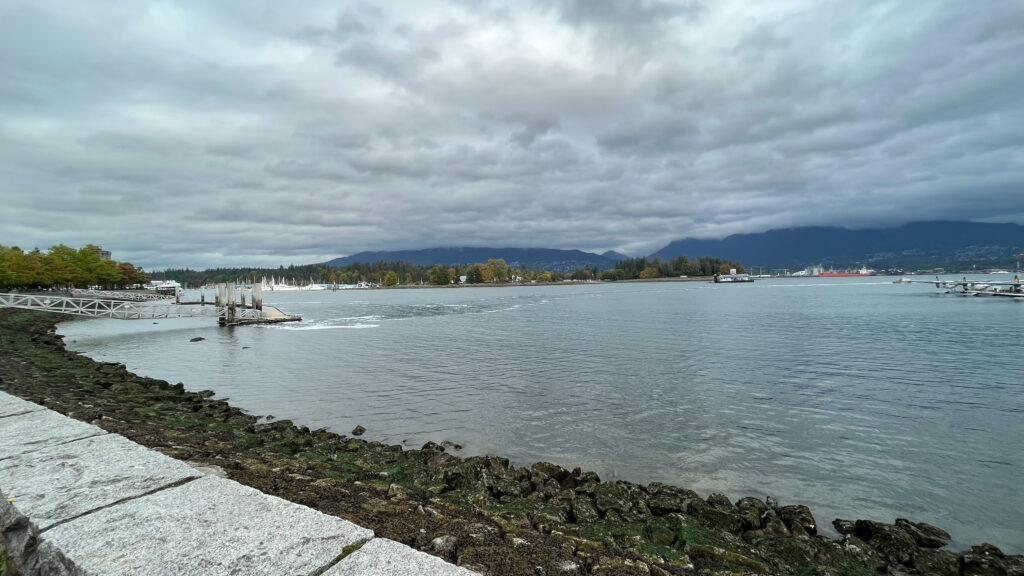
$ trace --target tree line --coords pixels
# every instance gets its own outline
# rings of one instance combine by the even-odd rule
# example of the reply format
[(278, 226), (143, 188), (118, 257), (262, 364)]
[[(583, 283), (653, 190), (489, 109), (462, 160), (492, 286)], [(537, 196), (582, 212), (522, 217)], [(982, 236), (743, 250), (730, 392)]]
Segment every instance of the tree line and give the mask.
[(105, 258), (100, 247), (90, 244), (77, 250), (63, 245), (52, 246), (45, 254), (37, 248), (29, 252), (25, 252), (17, 246), (11, 247), (0, 245), (0, 289), (58, 289), (100, 287), (106, 289), (124, 289), (148, 282), (150, 278), (142, 269), (127, 262), (119, 262)]
[[(208, 269), (200, 271), (189, 269), (169, 269), (153, 273), (154, 279), (178, 281), (183, 285), (193, 287), (221, 282), (254, 281), (271, 278), (291, 284), (309, 283), (351, 285), (365, 283), (387, 286), (412, 285), (488, 284), (603, 280), (607, 281), (687, 276), (710, 276), (716, 273), (727, 273), (730, 268), (744, 269), (740, 264), (713, 257), (703, 257), (693, 260), (682, 256), (666, 261), (641, 257), (622, 260), (609, 270), (586, 267), (567, 273), (509, 265), (504, 259), (492, 259), (482, 263), (453, 266), (424, 266), (401, 262), (353, 263), (339, 268), (321, 264), (280, 266), (276, 268), (241, 267)], [(0, 246), (0, 288), (60, 288), (81, 287), (126, 288), (149, 281), (149, 276), (140, 268), (128, 263), (104, 259), (100, 247), (91, 244), (77, 250), (61, 245), (54, 246), (46, 253), (39, 251), (23, 252), (20, 248)]]
[(601, 270), (587, 266), (569, 273), (563, 273), (533, 268), (510, 266), (504, 259), (491, 259), (484, 263), (424, 266), (401, 262), (355, 263), (339, 267), (332, 267), (322, 264), (281, 266), (277, 268), (219, 268), (200, 271), (188, 269), (170, 269), (154, 273), (154, 278), (178, 281), (187, 286), (197, 286), (219, 282), (258, 281), (263, 278), (286, 282), (290, 284), (335, 284), (350, 285), (366, 283), (388, 286), (413, 285), (489, 284), (602, 280), (606, 281), (687, 276), (710, 276), (736, 268), (742, 273), (743, 265), (719, 258), (703, 257), (691, 260), (681, 256), (667, 261), (642, 257), (622, 260), (611, 270)]
[(685, 256), (680, 256), (671, 260), (663, 261), (656, 257), (649, 260), (645, 257), (632, 258), (619, 261), (613, 269), (600, 272), (598, 279), (606, 280), (648, 279), (687, 276), (712, 276), (716, 274), (728, 274), (731, 269), (736, 269), (738, 273), (746, 273), (741, 264), (713, 257), (701, 257), (691, 261)]
[(502, 259), (491, 259), (485, 263), (451, 266), (423, 266), (400, 261), (396, 262), (381, 261), (370, 263), (354, 263), (339, 267), (332, 267), (322, 264), (281, 266), (276, 268), (241, 267), (237, 268), (217, 268), (200, 271), (189, 269), (168, 269), (153, 273), (154, 278), (162, 280), (175, 280), (187, 286), (197, 286), (221, 282), (254, 281), (274, 279), (292, 284), (349, 284), (369, 283), (387, 286), (432, 284), (437, 285), (459, 284), (464, 275), (466, 283), (475, 284), (542, 281), (547, 282), (571, 278), (571, 274), (561, 274), (525, 267), (513, 268)]

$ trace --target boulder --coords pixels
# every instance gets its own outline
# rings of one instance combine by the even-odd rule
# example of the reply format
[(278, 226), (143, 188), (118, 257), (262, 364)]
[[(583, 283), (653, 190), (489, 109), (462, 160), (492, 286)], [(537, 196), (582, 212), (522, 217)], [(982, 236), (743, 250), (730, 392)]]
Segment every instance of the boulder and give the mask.
[(744, 519), (739, 515), (733, 512), (727, 512), (711, 506), (702, 500), (698, 499), (690, 502), (688, 507), (686, 513), (697, 520), (706, 527), (727, 532), (738, 535), (742, 533), (744, 528)]
[(759, 517), (764, 515), (767, 511), (767, 507), (765, 503), (761, 502), (759, 499), (751, 497), (746, 497), (736, 501), (735, 508), (739, 511), (751, 511), (757, 514)]
[(762, 519), (762, 524), (763, 528), (771, 538), (784, 538), (792, 535), (785, 523), (778, 515), (776, 511), (770, 509)]
[(855, 535), (893, 563), (905, 565), (911, 565), (918, 549), (916, 542), (908, 533), (892, 524), (888, 524), (867, 520), (857, 520), (855, 524)]
[(453, 554), (456, 548), (457, 542), (457, 537), (450, 535), (444, 535), (433, 539), (430, 543), (431, 550), (443, 558), (450, 558)]
[(766, 505), (757, 498), (747, 497), (738, 501), (735, 507), (736, 513), (744, 519), (744, 530), (759, 530), (762, 526), (762, 519), (767, 510)]
[(429, 452), (436, 453), (445, 451), (444, 447), (432, 441), (429, 441), (423, 445), (420, 450), (423, 452)]
[(576, 523), (581, 524), (597, 522), (600, 518), (598, 511), (591, 499), (587, 497), (576, 497), (570, 504), (572, 515)]
[(855, 534), (855, 522), (850, 520), (838, 519), (838, 518), (833, 520), (832, 525), (839, 534), (845, 535)]
[(817, 534), (816, 524), (809, 508), (803, 505), (791, 505), (779, 508), (777, 512), (779, 517), (794, 536), (798, 536), (803, 535), (812, 536)]
[(602, 483), (595, 488), (594, 493), (596, 507), (604, 517), (610, 512), (614, 512), (625, 521), (636, 521), (643, 520), (651, 515), (647, 505), (647, 494), (640, 486), (626, 482)]
[(728, 497), (721, 493), (713, 493), (707, 498), (706, 502), (712, 507), (725, 512), (732, 512), (734, 509), (732, 502)]
[(650, 484), (647, 489), (649, 493), (648, 506), (652, 514), (656, 516), (661, 516), (672, 513), (686, 512), (689, 502), (701, 499), (695, 491), (655, 482)]
[(535, 463), (530, 467), (535, 474), (539, 474), (546, 478), (551, 478), (560, 483), (571, 475), (569, 471), (555, 464), (541, 461)]
[(960, 576), (958, 565), (958, 556), (951, 552), (933, 549), (920, 549), (914, 559), (914, 567), (919, 573), (931, 576)]
[(365, 427), (361, 426), (362, 425), (357, 425), (352, 431), (353, 436), (358, 436), (362, 435), (366, 431)]
[(591, 471), (577, 473), (579, 469), (577, 468), (573, 473), (571, 477), (574, 481), (573, 489), (578, 493), (593, 494), (597, 487), (602, 484), (598, 475)]
[(896, 521), (896, 525), (911, 535), (919, 547), (925, 548), (938, 549), (950, 544), (951, 536), (943, 530), (927, 523), (915, 523), (899, 517)]
[(749, 543), (758, 544), (764, 541), (771, 541), (790, 537), (792, 534), (774, 510), (767, 510), (760, 520), (761, 529), (748, 529), (742, 533), (743, 540)]
[(1002, 551), (993, 545), (984, 543), (968, 550), (959, 555), (957, 561), (960, 574), (967, 576), (1007, 576), (1009, 572), (1005, 556)]

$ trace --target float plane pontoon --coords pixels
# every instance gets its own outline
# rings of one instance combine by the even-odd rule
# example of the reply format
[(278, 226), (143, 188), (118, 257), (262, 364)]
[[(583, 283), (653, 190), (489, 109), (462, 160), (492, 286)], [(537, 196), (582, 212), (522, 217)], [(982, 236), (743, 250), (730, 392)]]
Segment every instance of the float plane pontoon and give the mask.
[(1024, 298), (1024, 289), (1018, 276), (1010, 281), (981, 281), (969, 280), (965, 277), (961, 280), (941, 280), (937, 277), (933, 281), (901, 279), (898, 283), (925, 283), (932, 284), (945, 293), (966, 296), (992, 296), (1010, 298)]

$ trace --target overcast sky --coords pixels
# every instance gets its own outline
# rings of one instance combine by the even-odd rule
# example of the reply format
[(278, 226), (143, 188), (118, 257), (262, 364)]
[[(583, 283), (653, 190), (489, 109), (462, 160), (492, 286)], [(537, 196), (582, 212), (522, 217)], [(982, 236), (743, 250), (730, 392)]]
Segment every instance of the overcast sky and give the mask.
[(73, 2), (0, 2), (0, 244), (46, 248), (54, 244), (100, 243), (119, 259), (150, 267), (307, 264), (360, 251), (461, 245), (571, 248), (645, 255), (682, 237), (715, 237), (799, 225), (880, 226), (930, 218), (1024, 223), (1024, 3), (1018, 0), (869, 2), (812, 0), (672, 2), (593, 0), (486, 2), (476, 0), (357, 2)]

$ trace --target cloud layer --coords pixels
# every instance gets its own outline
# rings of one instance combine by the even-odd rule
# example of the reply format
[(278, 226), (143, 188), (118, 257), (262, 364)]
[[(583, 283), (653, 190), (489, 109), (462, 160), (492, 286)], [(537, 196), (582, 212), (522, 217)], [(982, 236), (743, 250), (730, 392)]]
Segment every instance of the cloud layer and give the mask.
[(148, 267), (303, 264), (361, 251), (455, 245), (540, 246), (643, 254), (684, 236), (715, 237), (782, 226), (832, 224), (859, 227), (937, 218), (1024, 222), (1024, 3), (904, 2), (567, 0), (546, 2), (304, 2), (294, 6), (271, 2), (96, 3), (16, 2), (0, 6), (0, 241), (30, 247), (101, 243), (118, 258)]

